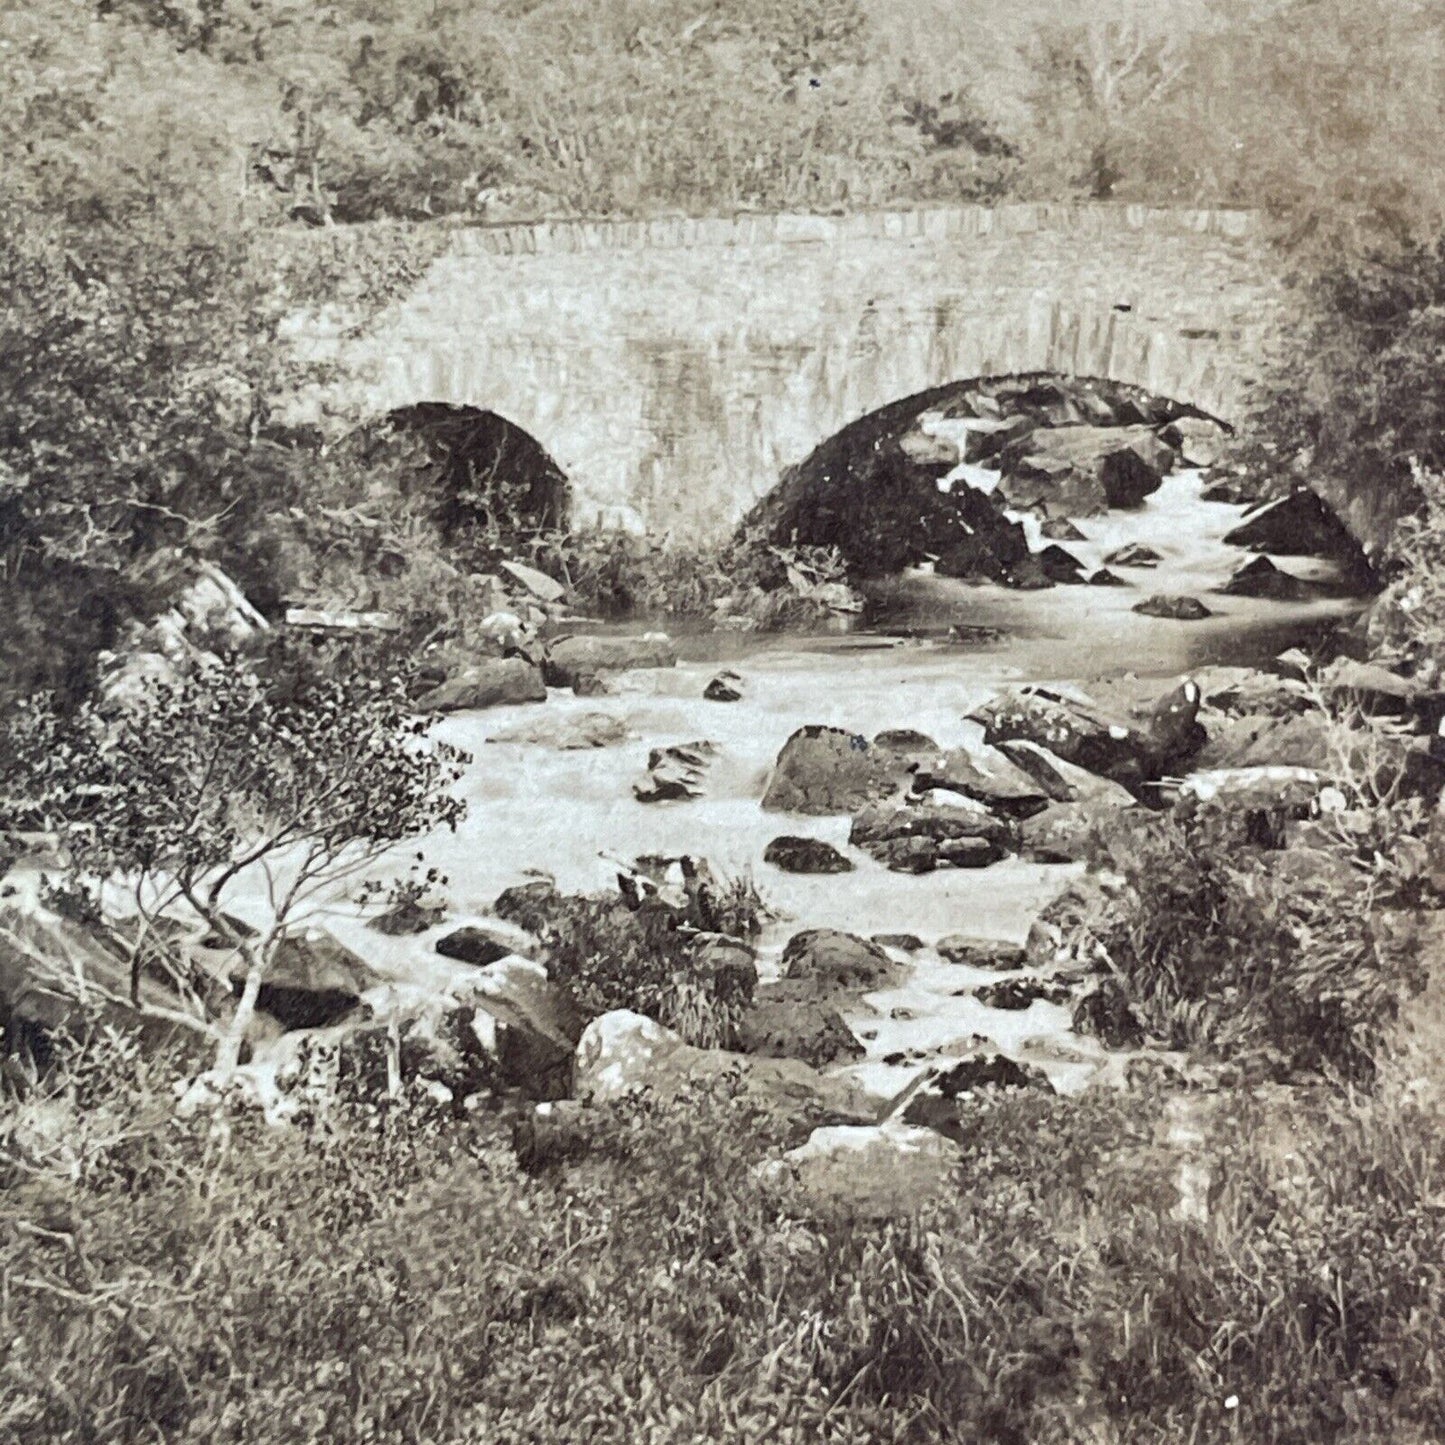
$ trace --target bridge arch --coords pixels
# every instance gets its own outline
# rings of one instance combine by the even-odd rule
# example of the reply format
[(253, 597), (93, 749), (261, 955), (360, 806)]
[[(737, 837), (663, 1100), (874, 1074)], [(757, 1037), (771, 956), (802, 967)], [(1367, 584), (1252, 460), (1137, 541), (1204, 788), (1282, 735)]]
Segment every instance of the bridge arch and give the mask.
[(361, 336), (331, 350), (354, 380), (351, 400), (372, 415), (426, 400), (496, 411), (539, 439), (572, 481), (576, 521), (609, 521), (692, 534), (723, 533), (817, 444), (857, 418), (960, 377), (1039, 372), (1105, 378), (1168, 396), (1226, 420), (1236, 418), (1282, 308), (1283, 290), (1252, 216), (1234, 212), (1162, 211), (1136, 207), (1019, 205), (829, 216), (751, 216), (654, 222), (579, 222), (457, 231), (416, 288)]

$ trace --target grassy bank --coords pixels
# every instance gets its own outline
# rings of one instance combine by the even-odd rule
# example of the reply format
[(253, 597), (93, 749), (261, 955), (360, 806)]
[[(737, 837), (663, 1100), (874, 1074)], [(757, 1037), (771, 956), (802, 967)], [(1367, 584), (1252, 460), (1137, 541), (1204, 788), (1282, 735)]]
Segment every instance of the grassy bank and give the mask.
[[(601, 1110), (592, 1156), (540, 1178), (519, 1171), (498, 1118), (444, 1119), (423, 1098), (278, 1131), (245, 1119), (183, 1123), (167, 1116), (167, 1066), (100, 1039), (70, 1056), (60, 1108), (73, 1120), (77, 1183), (60, 1187), (12, 1166), (4, 1199), (1, 1420), (12, 1438), (65, 1441), (608, 1441), (1114, 1441), (1427, 1442), (1445, 1431), (1445, 1262), (1436, 1210), (1445, 1182), (1445, 1144), (1436, 1120), (1392, 1100), (1294, 1099), (1286, 1112), (1249, 1097), (1219, 1104), (1195, 1145), (1164, 1144), (1164, 1104), (1152, 1096), (1018, 1097), (977, 1108), (951, 1199), (912, 1218), (870, 1222), (828, 1216), (753, 1172), (771, 1137), (770, 1122), (712, 1095)], [(1171, 1216), (1179, 1165), (1202, 1161), (1211, 1204), (1206, 1222)]]

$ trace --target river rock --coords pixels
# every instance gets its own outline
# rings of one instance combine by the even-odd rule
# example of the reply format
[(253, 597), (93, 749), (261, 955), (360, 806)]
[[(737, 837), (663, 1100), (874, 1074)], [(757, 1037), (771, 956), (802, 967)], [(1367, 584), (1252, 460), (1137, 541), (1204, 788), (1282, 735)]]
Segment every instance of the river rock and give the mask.
[(490, 1016), (496, 1026), (496, 1053), (500, 1082), (521, 1090), (528, 1098), (542, 1100), (561, 1099), (572, 1092), (573, 1055), (587, 1022), (568, 992), (550, 981), (542, 965), (514, 956), (487, 966), (465, 985), (465, 1000)]
[(1106, 568), (1101, 568), (1091, 573), (1087, 580), (1088, 585), (1102, 587), (1126, 587), (1132, 585)]
[[(288, 1029), (310, 1029), (331, 1025), (360, 1007), (363, 995), (386, 981), (366, 961), (323, 929), (313, 927), (289, 932), (279, 942), (257, 998), (257, 1008)], [(245, 960), (233, 949), (224, 945), (214, 949), (203, 946), (209, 939), (189, 949), (192, 962), (211, 977), (228, 983), (238, 992), (246, 969)]]
[(990, 1008), (1007, 1011), (1023, 1011), (1039, 1000), (1056, 1004), (1068, 1001), (1070, 994), (1067, 986), (1055, 980), (1035, 978), (1011, 978), (980, 986), (973, 993), (980, 1004)]
[(981, 803), (991, 810), (1012, 817), (1026, 817), (1047, 807), (1051, 796), (1030, 773), (1019, 767), (1001, 750), (987, 746), (974, 750), (959, 748), (920, 761), (914, 777), (914, 787), (919, 791), (945, 787)]
[(418, 707), (425, 711), (445, 713), (504, 705), (546, 701), (546, 690), (541, 669), (521, 656), (483, 659), (470, 664), (418, 698)]
[(1306, 600), (1313, 595), (1313, 590), (1307, 582), (1278, 568), (1267, 556), (1259, 556), (1238, 569), (1225, 584), (1218, 589), (1221, 594), (1271, 600), (1288, 601)]
[(475, 925), (467, 925), (458, 928), (438, 939), (434, 946), (437, 953), (446, 958), (483, 968), (513, 954), (516, 949), (503, 938)]
[(701, 796), (707, 770), (718, 751), (717, 745), (706, 740), (691, 743), (671, 745), (650, 750), (646, 775), (632, 784), (634, 796), (641, 802), (677, 801)]
[(825, 928), (802, 930), (789, 940), (782, 954), (783, 978), (789, 981), (806, 981), (824, 995), (836, 992), (868, 992), (893, 985), (901, 979), (903, 970), (879, 946), (849, 933)]
[(703, 695), (705, 700), (720, 702), (735, 702), (743, 699), (742, 678), (735, 672), (725, 670), (715, 675), (706, 685)]
[(1163, 559), (1162, 555), (1152, 548), (1140, 543), (1128, 543), (1106, 555), (1103, 560), (1106, 567), (1156, 568)]
[(1057, 542), (1080, 542), (1088, 540), (1087, 535), (1068, 517), (1049, 517), (1041, 523), (1040, 532), (1045, 539)]
[(863, 806), (896, 792), (906, 779), (906, 767), (895, 752), (873, 746), (865, 737), (832, 727), (812, 725), (799, 729), (786, 741), (779, 755), (762, 801), (763, 809), (815, 815), (852, 813)]
[[(879, 933), (871, 936), (871, 942), (883, 948), (890, 948), (909, 953), (921, 951), (924, 946), (923, 940), (916, 935), (905, 933)], [(1445, 877), (1445, 824), (1442, 824), (1441, 832), (1442, 836), (1439, 851), (1442, 859), (1441, 872)]]
[(746, 1054), (764, 1057), (797, 1059), (815, 1068), (852, 1061), (865, 1055), (865, 1049), (849, 1028), (838, 1010), (821, 999), (773, 997), (767, 988), (744, 1014), (739, 1025), (738, 1046)]
[(801, 874), (834, 874), (854, 871), (854, 863), (826, 841), (811, 838), (786, 835), (772, 840), (765, 849), (763, 861), (787, 872)]
[(939, 939), (935, 950), (947, 962), (977, 969), (1008, 971), (1023, 967), (1026, 961), (1025, 948), (1020, 944), (960, 934), (952, 934)]
[[(1086, 771), (1133, 788), (1155, 776), (1163, 766), (1175, 764), (1203, 744), (1203, 732), (1196, 721), (1200, 701), (1198, 685), (1190, 681), (1159, 700), (1143, 728), (1114, 717), (1080, 700), (1043, 689), (1014, 690), (1000, 695), (970, 716), (984, 725), (986, 742), (1000, 746), (1016, 740), (1030, 743)], [(1013, 760), (1022, 763), (1025, 755), (1015, 752)]]
[(677, 662), (677, 651), (670, 638), (659, 632), (639, 635), (574, 635), (557, 638), (549, 644), (544, 665), (550, 686), (572, 687), (578, 678), (603, 673), (626, 670), (674, 667)]
[(1198, 598), (1184, 595), (1152, 594), (1133, 606), (1132, 611), (1140, 615), (1171, 620), (1201, 620), (1214, 615)]
[(675, 1098), (696, 1085), (733, 1080), (732, 1086), (741, 1097), (773, 1105), (804, 1128), (824, 1123), (872, 1123), (878, 1105), (848, 1080), (823, 1074), (796, 1060), (763, 1058), (723, 1050), (702, 1049), (687, 1045), (676, 1034), (642, 1015), (622, 1009), (599, 1016), (588, 1025), (578, 1044), (574, 1066), (577, 1097), (602, 1103), (645, 1088), (659, 1099)]
[(938, 744), (928, 735), (913, 729), (901, 728), (883, 730), (876, 735), (873, 741), (875, 748), (908, 757), (941, 752)]
[(1064, 426), (1035, 431), (1006, 448), (1002, 456), (1003, 476), (999, 490), (1013, 507), (1040, 507), (1052, 516), (1091, 515), (1110, 507), (1136, 507), (1158, 488), (1175, 460), (1174, 453), (1149, 427)]
[(982, 868), (1007, 855), (1013, 835), (1009, 825), (960, 795), (958, 805), (925, 800), (869, 806), (854, 817), (849, 840), (894, 872), (927, 873), (943, 867)]
[(1083, 564), (1071, 553), (1061, 546), (1055, 544), (1044, 548), (1037, 554), (1036, 559), (1043, 576), (1048, 580), (1055, 583), (1071, 584), (1082, 583), (1084, 579)]
[(1224, 537), (1225, 544), (1282, 556), (1317, 556), (1353, 564), (1360, 556), (1360, 549), (1341, 521), (1314, 492), (1301, 487), (1282, 499), (1264, 503), (1245, 515), (1240, 524)]
[(762, 1172), (774, 1182), (788, 1181), (813, 1212), (859, 1218), (884, 1218), (913, 1213), (931, 1203), (951, 1197), (956, 1188), (954, 1176), (963, 1154), (958, 1145), (935, 1131), (895, 1121), (880, 1125), (836, 1126), (816, 1129), (805, 1143)]

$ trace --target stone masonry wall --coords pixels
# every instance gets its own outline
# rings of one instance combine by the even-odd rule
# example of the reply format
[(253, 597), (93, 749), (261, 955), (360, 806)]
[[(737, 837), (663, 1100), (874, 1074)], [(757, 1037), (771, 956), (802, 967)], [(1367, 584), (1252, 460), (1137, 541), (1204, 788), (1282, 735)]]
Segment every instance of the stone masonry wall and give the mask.
[(573, 479), (575, 517), (701, 534), (729, 526), (789, 465), (859, 414), (948, 381), (983, 375), (1053, 371), (1132, 382), (1228, 419), (1237, 410), (1280, 315), (1282, 292), (1252, 217), (1244, 213), (1149, 210), (1141, 207), (1018, 205), (852, 215), (549, 224), (459, 231), (411, 295), (353, 340), (313, 319), (297, 327), (311, 353), (339, 359), (350, 379), (344, 396), (351, 410), (373, 415), (420, 400), (462, 403), (497, 412), (535, 435)]

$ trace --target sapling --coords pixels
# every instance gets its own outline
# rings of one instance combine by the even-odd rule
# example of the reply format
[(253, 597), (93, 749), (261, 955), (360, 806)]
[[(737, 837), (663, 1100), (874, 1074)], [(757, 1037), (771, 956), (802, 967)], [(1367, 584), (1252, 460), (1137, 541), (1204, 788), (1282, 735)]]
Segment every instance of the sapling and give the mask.
[[(287, 933), (315, 905), (403, 841), (457, 825), (466, 806), (449, 792), (468, 756), (427, 736), (427, 722), (415, 716), (399, 678), (323, 677), (280, 695), (243, 661), (209, 662), (176, 682), (153, 682), (121, 711), (90, 702), (68, 718), (44, 701), (26, 703), (12, 716), (4, 794), (23, 803), (26, 823), (54, 837), (68, 880), (108, 899), (124, 888), (135, 923), (110, 933), (130, 962), (129, 999), (109, 999), (198, 1029), (215, 1039), (217, 1072), (234, 1071), (259, 995)], [(183, 994), (188, 968), (177, 940), (178, 925), (204, 928), (209, 943), (229, 952), (227, 974), (239, 977), (240, 995), (226, 1017), (213, 1020), (203, 1009), (162, 1008), (142, 986), (142, 972), (164, 966)], [(233, 915), (234, 898), (264, 896), (266, 922), (255, 930)]]

